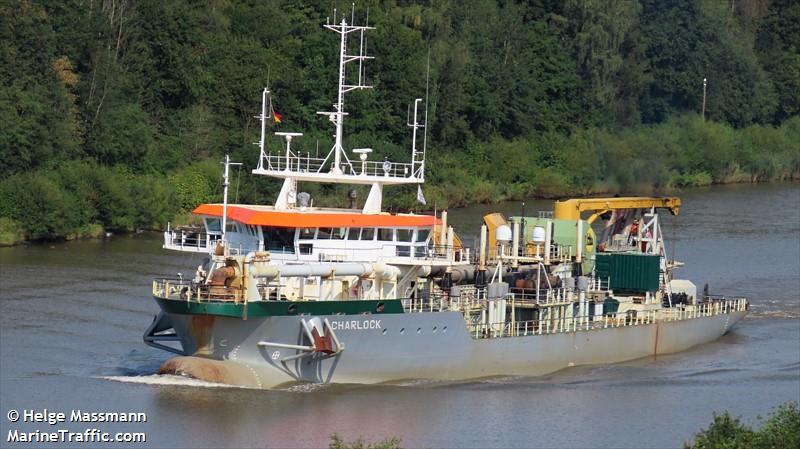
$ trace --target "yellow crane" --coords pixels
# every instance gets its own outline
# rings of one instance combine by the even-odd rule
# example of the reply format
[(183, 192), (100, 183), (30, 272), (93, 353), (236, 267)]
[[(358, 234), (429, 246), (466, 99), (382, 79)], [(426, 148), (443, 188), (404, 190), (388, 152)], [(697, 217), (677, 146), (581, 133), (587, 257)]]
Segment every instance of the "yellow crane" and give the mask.
[(586, 220), (590, 225), (599, 216), (605, 213), (613, 210), (628, 209), (647, 209), (651, 208), (662, 209), (668, 209), (672, 215), (679, 215), (681, 204), (681, 199), (674, 197), (666, 197), (662, 198), (652, 197), (617, 197), (615, 198), (596, 198), (570, 199), (562, 201), (555, 201), (553, 218), (560, 219), (579, 220), (582, 212), (587, 211), (591, 211), (595, 212), (591, 217)]

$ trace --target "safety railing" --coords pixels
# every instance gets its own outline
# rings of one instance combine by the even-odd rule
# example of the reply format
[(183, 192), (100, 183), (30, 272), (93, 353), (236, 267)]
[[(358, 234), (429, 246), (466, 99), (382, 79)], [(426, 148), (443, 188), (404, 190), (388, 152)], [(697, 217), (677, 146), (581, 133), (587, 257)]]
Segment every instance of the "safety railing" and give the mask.
[(153, 296), (162, 299), (199, 302), (210, 301), (239, 302), (243, 300), (243, 290), (239, 287), (234, 287), (218, 286), (207, 284), (197, 283), (187, 280), (176, 278), (162, 278), (153, 280), (152, 289)]
[(716, 297), (719, 299), (711, 300), (693, 305), (686, 305), (670, 308), (665, 308), (660, 310), (662, 319), (666, 321), (674, 321), (705, 317), (736, 312), (745, 311), (749, 309), (749, 301), (745, 298), (734, 298)]
[[(268, 171), (286, 171), (300, 173), (329, 173), (333, 162), (328, 158), (312, 157), (309, 152), (305, 155), (292, 152), (288, 157), (284, 154), (264, 154), (261, 160), (261, 169)], [(419, 175), (419, 170), (415, 170), (415, 164), (419, 168), (422, 164), (403, 163), (387, 161), (353, 161), (349, 163), (345, 162), (341, 164), (340, 169), (343, 175), (398, 178), (413, 178)]]
[(635, 314), (625, 314), (614, 316), (578, 316), (547, 319), (518, 321), (510, 322), (483, 323), (479, 322), (468, 323), (468, 331), (473, 338), (487, 338), (510, 337), (588, 331), (608, 328), (645, 325), (655, 323), (658, 318), (658, 310), (640, 312)]
[[(471, 321), (466, 323), (468, 331), (473, 338), (491, 338), (542, 335), (623, 327), (647, 325), (662, 321), (676, 321), (721, 315), (749, 310), (749, 302), (744, 298), (736, 298), (705, 303), (681, 308), (631, 311), (612, 315), (595, 315), (549, 318), (534, 320), (493, 322)], [(474, 319), (487, 315), (473, 315)]]
[(207, 252), (214, 247), (221, 236), (217, 234), (209, 234), (203, 231), (181, 230), (168, 230), (164, 232), (164, 248), (168, 249), (193, 252)]
[[(520, 243), (516, 257), (522, 260), (528, 260), (541, 261), (545, 260), (545, 250), (547, 249), (544, 244)], [(550, 246), (549, 260), (552, 262), (567, 262), (571, 260), (574, 255), (574, 250), (572, 245), (560, 245), (554, 244)], [(497, 249), (494, 254), (500, 253), (506, 259), (514, 259), (513, 246), (502, 246), (502, 252)]]
[(445, 296), (447, 295), (433, 295), (429, 296), (426, 296), (402, 299), (401, 302), (406, 313), (435, 312), (439, 312), (449, 310), (450, 304), (450, 299)]
[(568, 292), (563, 288), (548, 288), (544, 284), (537, 292), (537, 288), (519, 288), (513, 287), (508, 290), (512, 293), (515, 301), (519, 304), (527, 304), (548, 305), (564, 303), (573, 301), (574, 299), (569, 299)]

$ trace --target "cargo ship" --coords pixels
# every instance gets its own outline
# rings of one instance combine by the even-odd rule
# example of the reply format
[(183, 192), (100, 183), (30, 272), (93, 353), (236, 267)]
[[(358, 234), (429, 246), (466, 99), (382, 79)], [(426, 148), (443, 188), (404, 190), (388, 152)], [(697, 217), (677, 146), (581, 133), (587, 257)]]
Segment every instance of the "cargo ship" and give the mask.
[[(557, 201), (553, 209), (533, 216), (486, 215), (477, 248), (468, 249), (448, 223), (446, 211), (430, 215), (382, 211), (383, 187), (415, 184), (421, 201), (427, 139), (417, 133), (427, 127), (427, 113), (418, 111), (424, 99), (414, 99), (410, 108), (411, 145), (409, 162), (370, 161), (371, 148), (343, 148), (344, 95), (364, 88), (365, 33), (374, 28), (335, 20), (323, 26), (339, 35), (338, 91), (332, 112), (323, 112), (335, 127), (334, 144), (324, 159), (291, 147), (303, 134), (276, 131), (282, 149), (276, 155), (267, 150), (266, 123), (274, 117), (269, 88), (262, 93), (260, 154), (254, 173), (284, 181), (273, 205), (227, 204), (229, 161), (226, 155), (223, 203), (199, 205), (193, 212), (203, 221), (202, 229), (168, 228), (164, 235), (164, 248), (207, 255), (191, 280), (180, 276), (153, 280), (152, 294), (160, 310), (144, 334), (144, 343), (178, 355), (162, 363), (160, 373), (184, 375), (208, 381), (255, 388), (273, 388), (292, 383), (377, 383), (409, 379), (459, 380), (502, 375), (536, 376), (579, 365), (604, 364), (681, 351), (720, 337), (748, 312), (748, 300), (708, 295), (686, 280), (672, 278), (679, 263), (667, 259), (658, 213), (679, 214), (681, 202), (678, 198), (594, 198)], [(370, 187), (363, 205), (351, 194), (351, 208), (319, 207), (300, 187), (304, 183), (334, 183)], [(359, 71), (347, 74), (354, 63)]]

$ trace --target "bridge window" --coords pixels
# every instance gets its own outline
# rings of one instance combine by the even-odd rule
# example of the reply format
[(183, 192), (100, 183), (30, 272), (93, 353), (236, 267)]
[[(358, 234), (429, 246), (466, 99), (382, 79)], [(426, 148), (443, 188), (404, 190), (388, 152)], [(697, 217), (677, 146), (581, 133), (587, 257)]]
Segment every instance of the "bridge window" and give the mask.
[(361, 232), (361, 235), (360, 240), (372, 241), (375, 237), (375, 228), (363, 228)]
[(430, 234), (430, 229), (418, 229), (417, 231), (416, 238), (415, 242), (426, 242)]
[(346, 234), (346, 228), (332, 228), (331, 233), (331, 239), (344, 239)]
[(206, 227), (209, 233), (220, 233), (221, 231), (221, 223), (220, 219), (216, 218), (207, 218), (205, 219), (206, 225)]
[(267, 251), (289, 253), (294, 253), (294, 242), (295, 228), (280, 228), (276, 227), (262, 226), (262, 232), (264, 239), (264, 246)]
[(326, 240), (330, 238), (332, 229), (330, 228), (319, 228), (317, 234), (316, 239), (319, 240)]
[(316, 228), (301, 228), (300, 231), (299, 235), (299, 239), (304, 239), (309, 240), (313, 239), (316, 231)]
[(390, 228), (379, 228), (378, 231), (378, 240), (383, 241), (393, 241), (394, 237), (394, 229)]
[(350, 240), (358, 240), (361, 229), (359, 228), (350, 228), (348, 232), (348, 236), (347, 239)]
[(401, 242), (412, 242), (413, 230), (409, 229), (397, 229), (397, 240)]

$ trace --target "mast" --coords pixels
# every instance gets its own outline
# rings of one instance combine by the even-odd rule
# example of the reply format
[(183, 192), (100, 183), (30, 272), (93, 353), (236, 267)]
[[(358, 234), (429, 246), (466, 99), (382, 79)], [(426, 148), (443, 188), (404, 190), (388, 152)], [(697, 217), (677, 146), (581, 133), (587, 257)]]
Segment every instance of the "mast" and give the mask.
[(267, 87), (263, 89), (262, 98), (262, 104), (261, 113), (259, 117), (261, 122), (261, 131), (260, 140), (258, 144), (260, 151), (259, 164), (259, 168), (263, 168), (263, 158), (265, 154), (264, 152), (266, 119), (270, 117), (267, 116), (267, 101), (269, 97), (270, 93), (269, 88)]
[(222, 230), (222, 240), (223, 244), (227, 249), (226, 240), (227, 216), (228, 193), (229, 181), (229, 165), (243, 165), (240, 163), (231, 163), (230, 161), (229, 154), (226, 153), (224, 162), (222, 162), (224, 165), (223, 202)]
[[(276, 154), (266, 154), (265, 136), (266, 132), (265, 122), (268, 114), (272, 113), (270, 93), (267, 87), (262, 95), (261, 128), (262, 134), (259, 142), (260, 152), (259, 162), (253, 173), (283, 179), (283, 185), (274, 204), (275, 210), (287, 210), (296, 208), (297, 182), (338, 183), (360, 185), (370, 185), (370, 191), (362, 209), (363, 214), (374, 214), (381, 213), (383, 185), (420, 184), (424, 182), (425, 159), (427, 135), (423, 136), (422, 149), (418, 149), (418, 128), (425, 129), (427, 124), (427, 93), (426, 98), (425, 125), (420, 123), (419, 99), (414, 101), (414, 119), (408, 125), (413, 128), (411, 161), (398, 162), (387, 159), (380, 161), (369, 160), (370, 148), (355, 148), (351, 150), (360, 160), (360, 167), (354, 166), (358, 161), (349, 158), (344, 148), (344, 117), (349, 114), (344, 110), (345, 94), (354, 90), (368, 89), (374, 87), (366, 84), (363, 63), (373, 57), (367, 55), (366, 32), (375, 28), (367, 25), (363, 26), (351, 25), (344, 16), (338, 18), (334, 9), (334, 18), (322, 26), (327, 29), (339, 34), (339, 66), (336, 99), (332, 111), (316, 113), (325, 116), (335, 125), (334, 144), (325, 157), (306, 155), (290, 150), (291, 139), (303, 134), (292, 132), (274, 132), (278, 136), (286, 139), (286, 150)], [(348, 44), (351, 33), (356, 33), (358, 52), (349, 53)], [(348, 82), (347, 65), (358, 61), (357, 76), (351, 75)], [(354, 23), (354, 11), (350, 18)]]
[[(374, 58), (365, 54), (365, 40), (364, 33), (369, 30), (373, 30), (373, 27), (348, 24), (343, 14), (340, 24), (327, 24), (323, 27), (340, 34), (339, 68), (337, 98), (333, 112), (317, 112), (323, 115), (328, 115), (335, 126), (335, 142), (332, 151), (334, 157), (330, 172), (336, 174), (342, 174), (341, 165), (342, 155), (347, 160), (348, 166), (350, 162), (343, 148), (343, 121), (346, 114), (344, 110), (344, 94), (353, 90), (359, 90), (368, 89), (374, 87), (365, 84), (362, 75), (362, 65), (363, 61)], [(357, 55), (347, 55), (347, 38), (349, 33), (359, 32), (359, 51)], [(346, 68), (347, 63), (358, 61), (359, 65), (358, 77), (355, 84), (347, 84), (346, 77), (347, 73)]]

